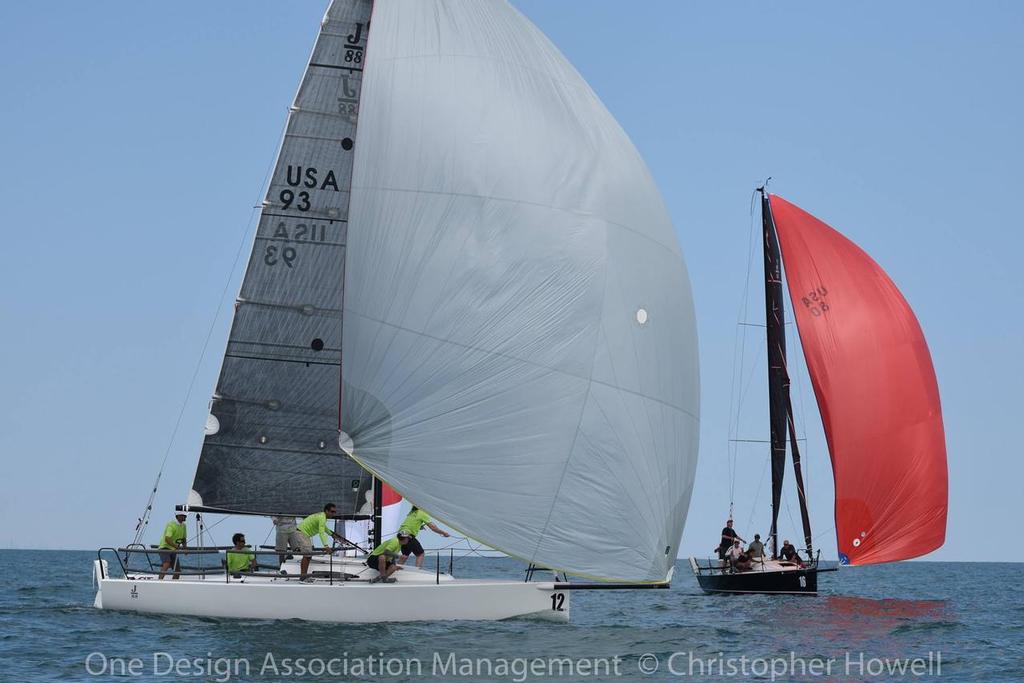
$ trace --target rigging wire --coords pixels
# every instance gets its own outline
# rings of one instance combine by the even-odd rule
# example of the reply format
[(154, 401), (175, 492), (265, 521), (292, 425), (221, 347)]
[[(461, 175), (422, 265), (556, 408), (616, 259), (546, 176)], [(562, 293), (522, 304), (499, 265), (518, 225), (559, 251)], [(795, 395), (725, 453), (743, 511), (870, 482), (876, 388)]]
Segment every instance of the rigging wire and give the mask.
[[(139, 543), (148, 523), (154, 502), (166, 463), (168, 459), (195, 387), (196, 382), (206, 356), (212, 336), (223, 309), (224, 299), (229, 289), (232, 277), (225, 284), (212, 321), (205, 338), (200, 355), (193, 372), (184, 398), (158, 470), (157, 475), (144, 512), (138, 521), (134, 543)], [(230, 273), (233, 277), (248, 237), (256, 207), (254, 207), (239, 245)]]
[[(729, 419), (727, 427), (727, 459), (729, 475), (730, 518), (733, 513), (735, 498), (735, 485), (738, 467), (738, 442), (734, 441), (738, 437), (740, 415), (740, 411), (746, 391), (742, 386), (745, 373), (747, 326), (743, 324), (748, 316), (749, 310), (749, 293), (755, 243), (754, 237), (755, 232), (754, 210), (756, 191), (752, 194), (749, 215), (747, 262), (744, 287), (737, 318), (737, 328), (734, 337), (734, 346), (732, 375), (729, 404)], [(739, 360), (739, 370), (737, 373), (737, 356)], [(737, 398), (737, 388), (739, 388), (739, 398)]]
[(765, 459), (762, 469), (757, 488), (751, 506), (747, 527), (748, 529), (753, 527), (754, 519), (757, 509), (757, 504), (766, 476), (770, 459)]
[[(223, 309), (225, 300), (246, 244), (252, 241), (249, 236), (258, 226), (257, 212), (261, 212), (263, 207), (261, 200), (257, 200), (250, 211), (249, 217), (241, 234), (238, 247), (219, 299), (217, 307), (203, 343), (200, 355), (189, 382), (188, 387), (165, 450), (151, 491), (142, 515), (137, 520), (133, 544), (140, 543), (150, 520), (154, 501), (157, 494), (162, 475), (195, 387), (196, 382), (206, 356), (212, 336)], [(288, 118), (286, 117), (279, 134), (279, 141), (275, 152), (267, 166), (260, 192), (261, 197), (266, 196), (272, 173), (286, 133)]]

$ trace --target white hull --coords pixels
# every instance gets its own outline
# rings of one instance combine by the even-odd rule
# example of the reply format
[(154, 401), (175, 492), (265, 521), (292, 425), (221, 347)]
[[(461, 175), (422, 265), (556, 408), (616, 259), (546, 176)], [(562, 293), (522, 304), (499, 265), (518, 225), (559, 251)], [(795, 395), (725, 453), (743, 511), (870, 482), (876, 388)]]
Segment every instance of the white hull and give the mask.
[(103, 609), (149, 613), (249, 619), (298, 619), (312, 621), (353, 623), (452, 620), (496, 620), (524, 617), (565, 622), (569, 619), (569, 591), (558, 591), (553, 582), (534, 582), (444, 578), (439, 584), (432, 573), (412, 571), (397, 572), (398, 582), (391, 584), (371, 584), (365, 581), (335, 581), (332, 586), (326, 579), (305, 585), (294, 578), (230, 580), (209, 578), (200, 580), (142, 577), (121, 579), (101, 578), (94, 606)]

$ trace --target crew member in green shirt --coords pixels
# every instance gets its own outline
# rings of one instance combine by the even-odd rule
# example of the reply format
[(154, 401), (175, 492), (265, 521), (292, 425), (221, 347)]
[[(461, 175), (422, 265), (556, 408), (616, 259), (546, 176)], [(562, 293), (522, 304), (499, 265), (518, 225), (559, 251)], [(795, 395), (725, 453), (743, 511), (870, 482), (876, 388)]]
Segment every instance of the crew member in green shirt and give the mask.
[(255, 555), (246, 543), (244, 534), (240, 533), (235, 533), (232, 538), (234, 548), (226, 553), (226, 563), (228, 573), (237, 576), (242, 572), (255, 571), (258, 567)]
[(302, 520), (297, 526), (297, 530), (294, 534), (293, 545), (299, 553), (303, 553), (300, 568), (300, 580), (307, 580), (308, 570), (313, 550), (312, 537), (318, 534), (325, 548), (328, 543), (328, 535), (343, 544), (347, 544), (346, 539), (327, 527), (327, 520), (337, 518), (337, 509), (335, 504), (329, 502), (324, 508), (323, 512), (310, 515)]
[(168, 569), (174, 564), (173, 579), (177, 580), (180, 576), (180, 567), (175, 550), (187, 548), (187, 532), (185, 524), (186, 514), (178, 509), (175, 513), (175, 520), (168, 522), (165, 528), (158, 547), (161, 564), (159, 579), (163, 580)]
[(395, 561), (413, 539), (412, 535), (408, 531), (400, 530), (395, 538), (390, 539), (377, 546), (367, 558), (366, 562), (367, 566), (378, 571), (380, 575), (370, 580), (370, 584), (380, 581), (391, 583), (397, 581), (390, 575), (403, 567)]
[(400, 531), (406, 531), (411, 537), (408, 543), (402, 546), (399, 564), (404, 564), (410, 553), (415, 554), (417, 568), (421, 568), (424, 560), (424, 549), (417, 539), (416, 536), (423, 527), (427, 527), (436, 533), (447, 538), (451, 535), (434, 524), (429, 515), (414, 505), (400, 527)]

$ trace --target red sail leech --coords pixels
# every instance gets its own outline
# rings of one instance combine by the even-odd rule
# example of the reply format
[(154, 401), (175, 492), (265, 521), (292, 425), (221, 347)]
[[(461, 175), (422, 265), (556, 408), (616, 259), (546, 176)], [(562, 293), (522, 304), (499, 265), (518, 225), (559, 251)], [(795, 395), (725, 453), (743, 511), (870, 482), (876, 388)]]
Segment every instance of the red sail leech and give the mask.
[(823, 222), (780, 197), (771, 194), (770, 203), (800, 337), (828, 443), (834, 473), (836, 530), (841, 563), (868, 564), (902, 560), (922, 555), (942, 546), (945, 537), (948, 487), (944, 432), (937, 383), (927, 344), (914, 313), (888, 275), (859, 247)]

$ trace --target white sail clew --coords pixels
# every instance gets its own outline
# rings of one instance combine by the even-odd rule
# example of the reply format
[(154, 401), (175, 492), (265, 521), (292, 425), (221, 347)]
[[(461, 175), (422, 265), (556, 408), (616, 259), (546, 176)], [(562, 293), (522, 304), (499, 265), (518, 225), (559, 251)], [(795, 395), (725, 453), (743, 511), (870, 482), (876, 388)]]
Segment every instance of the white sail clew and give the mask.
[(343, 429), (353, 438), (355, 458), (411, 501), (463, 533), (524, 560), (591, 578), (640, 582), (663, 581), (671, 568), (684, 524), (697, 461), (699, 392), (696, 332), (690, 285), (670, 219), (648, 170), (624, 132), (575, 70), (541, 32), (506, 2), (494, 0), (377, 0), (370, 27), (353, 174), (345, 276), (343, 345)]

